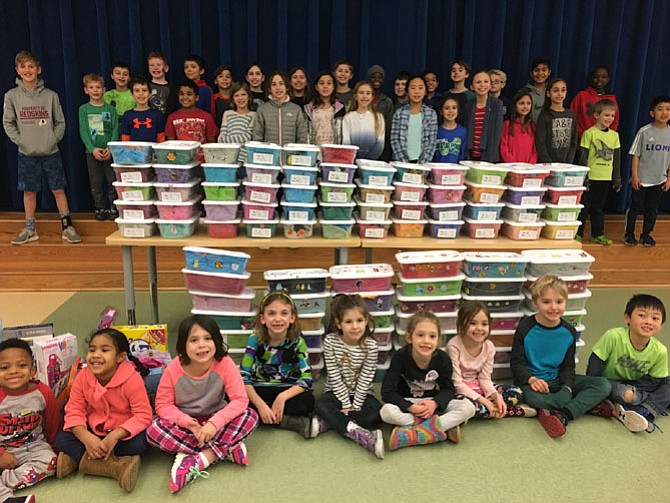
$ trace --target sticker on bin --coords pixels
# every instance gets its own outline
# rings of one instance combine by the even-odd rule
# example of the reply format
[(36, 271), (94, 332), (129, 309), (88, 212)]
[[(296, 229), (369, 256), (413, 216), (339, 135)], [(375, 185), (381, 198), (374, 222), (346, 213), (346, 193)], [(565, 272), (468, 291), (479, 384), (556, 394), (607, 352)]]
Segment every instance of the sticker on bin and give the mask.
[(420, 185), (425, 184), (426, 178), (430, 172), (430, 167), (428, 166), (414, 163), (394, 161), (390, 163), (396, 170), (395, 179), (401, 182)]
[(279, 166), (267, 166), (251, 164), (245, 164), (245, 168), (247, 175), (247, 180), (250, 182), (260, 184), (276, 184), (278, 177), (282, 170)]
[(495, 278), (505, 277), (508, 278), (523, 278), (529, 259), (521, 254), (510, 252), (463, 252), (463, 271), (470, 277)]
[(112, 184), (116, 190), (118, 196), (124, 201), (147, 201), (153, 199), (154, 193), (154, 184), (151, 182), (139, 182), (127, 183), (115, 181)]
[(595, 258), (585, 251), (578, 249), (543, 249), (539, 250), (526, 250), (521, 252), (522, 256), (529, 261), (528, 271), (529, 275), (539, 276), (550, 274), (562, 276), (587, 274)]
[(208, 143), (201, 145), (206, 163), (215, 163), (232, 164), (237, 163), (241, 144), (237, 143)]
[(465, 174), (469, 168), (458, 164), (450, 163), (428, 163), (424, 165), (431, 168), (430, 176), (432, 183), (436, 185), (462, 185), (465, 178)]
[(308, 167), (312, 167), (316, 165), (318, 155), (320, 151), (318, 146), (307, 144), (296, 144), (288, 144), (283, 147), (283, 155), (284, 165)]
[[(568, 290), (568, 295), (575, 293), (581, 293), (586, 291), (589, 283), (593, 278), (593, 276), (590, 272), (586, 274), (580, 275), (558, 276), (566, 283)], [(527, 279), (528, 283), (526, 288), (530, 290), (534, 282), (537, 281), (538, 277), (528, 274)]]
[(575, 165), (566, 163), (549, 163), (545, 164), (539, 164), (538, 167), (546, 168), (550, 170), (550, 174), (546, 181), (547, 185), (558, 187), (581, 187), (584, 183), (585, 178), (589, 171), (589, 167)]
[(391, 280), (394, 274), (393, 267), (389, 264), (380, 263), (382, 264), (359, 264), (339, 265), (330, 267), (329, 271), (333, 284), (333, 289), (339, 293), (352, 293), (389, 290), (391, 287)]
[(460, 291), (450, 295), (422, 296), (421, 297), (404, 295), (402, 289), (398, 288), (396, 291), (396, 298), (398, 302), (398, 307), (402, 312), (413, 313), (420, 310), (426, 310), (434, 312), (456, 312), (461, 298)]
[(202, 247), (189, 246), (183, 248), (185, 255), (186, 267), (191, 270), (202, 270), (214, 272), (224, 272), (234, 274), (243, 274), (249, 259), (252, 258), (247, 253)]
[(154, 172), (151, 164), (141, 164), (131, 165), (117, 164), (113, 163), (111, 166), (115, 173), (117, 181), (127, 183), (152, 181)]
[[(296, 309), (299, 313), (312, 313), (325, 311), (328, 301), (331, 297), (331, 293), (327, 291), (322, 292), (316, 292), (295, 294), (291, 294), (291, 298), (293, 299)], [(303, 329), (303, 336), (305, 334)]]
[(526, 277), (480, 277), (468, 276), (464, 278), (463, 287), (463, 293), (475, 296), (504, 296), (519, 295), (523, 286), (526, 281)]
[(244, 144), (247, 150), (247, 159), (253, 164), (273, 165), (278, 166), (279, 164), (282, 147), (276, 144), (252, 141)]
[(155, 218), (140, 219), (116, 218), (114, 222), (118, 225), (121, 235), (125, 238), (143, 238), (152, 236), (156, 232)]
[(443, 277), (456, 276), (460, 274), (463, 255), (457, 251), (447, 250), (404, 252), (395, 254), (395, 259), (399, 263), (402, 274), (406, 279), (437, 277)]
[(369, 312), (376, 313), (388, 311), (393, 308), (393, 299), (395, 295), (395, 291), (392, 289), (388, 289), (390, 290), (382, 291), (362, 292), (359, 294), (367, 306)]
[(122, 219), (128, 219), (132, 220), (147, 219), (155, 216), (156, 212), (154, 204), (157, 201), (153, 199), (146, 201), (125, 201), (118, 199), (113, 201), (113, 203), (117, 208)]
[(108, 143), (107, 145), (113, 157), (114, 163), (122, 165), (137, 165), (150, 163), (152, 160), (154, 143), (150, 142), (125, 142), (117, 141)]
[(462, 284), (466, 277), (462, 273), (456, 276), (445, 277), (423, 278), (408, 279), (403, 277), (402, 273), (398, 272), (398, 278), (402, 284), (402, 290), (404, 295), (411, 296), (439, 296), (454, 295), (460, 292)]
[(462, 296), (463, 300), (468, 300), (477, 301), (485, 304), (491, 313), (509, 312), (518, 311), (520, 305), (524, 298), (525, 297), (521, 294), (506, 296), (474, 296), (463, 294)]
[(329, 271), (321, 268), (298, 268), (296, 269), (286, 269), (268, 270), (264, 272), (263, 276), (270, 290), (283, 290), (292, 295), (294, 294), (321, 293), (326, 291), (326, 281), (330, 276)]

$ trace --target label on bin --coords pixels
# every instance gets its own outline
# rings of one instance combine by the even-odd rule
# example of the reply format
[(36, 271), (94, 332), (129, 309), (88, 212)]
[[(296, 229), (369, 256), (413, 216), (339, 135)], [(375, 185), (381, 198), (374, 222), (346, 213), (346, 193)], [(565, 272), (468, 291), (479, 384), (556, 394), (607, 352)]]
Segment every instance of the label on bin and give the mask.
[(266, 238), (271, 238), (272, 236), (272, 228), (268, 227), (266, 228), (255, 228), (251, 229), (251, 236), (253, 237)]
[(123, 237), (130, 238), (144, 238), (145, 236), (145, 229), (143, 228), (127, 227), (123, 227), (122, 232)]
[(272, 175), (263, 173), (254, 173), (251, 178), (251, 182), (255, 183), (266, 184), (271, 184), (272, 182)]
[(564, 186), (581, 186), (583, 183), (583, 176), (566, 176), (564, 179)]
[(497, 175), (486, 175), (486, 174), (482, 176), (481, 182), (482, 184), (501, 185), (502, 181), (502, 180), (501, 176)]
[(533, 223), (537, 222), (538, 216), (536, 213), (522, 213), (518, 215), (518, 221), (521, 222), (529, 223)]
[(370, 227), (365, 230), (365, 237), (368, 238), (378, 238), (383, 239), (385, 236), (385, 232), (383, 228), (376, 228)]
[(415, 191), (402, 191), (400, 201), (407, 202), (417, 202), (420, 200), (419, 195), (420, 197), (420, 193)]
[(457, 174), (448, 174), (446, 175), (442, 175), (441, 180), (441, 184), (444, 185), (457, 185), (461, 183), (461, 176)]
[(327, 202), (332, 203), (345, 203), (348, 201), (348, 197), (347, 193), (343, 192), (334, 192), (330, 191), (332, 192), (328, 192), (327, 198)]
[(384, 186), (388, 185), (388, 177), (384, 176), (380, 176), (370, 175), (368, 179), (368, 183), (371, 185), (384, 185)]
[(141, 172), (123, 172), (125, 173), (121, 173), (121, 181), (124, 183), (142, 182), (142, 176)]
[(373, 211), (367, 210), (365, 219), (368, 220), (376, 221), (381, 220), (385, 220), (387, 214), (383, 211)]
[(289, 220), (298, 221), (305, 221), (309, 220), (309, 212), (305, 211), (289, 211), (288, 214), (288, 218)]
[(347, 172), (339, 171), (330, 171), (328, 175), (328, 180), (326, 180), (330, 182), (343, 183), (348, 183), (349, 176)]
[(143, 192), (140, 190), (125, 190), (122, 194), (122, 199), (125, 201), (140, 201), (144, 200), (143, 196)]
[(480, 198), (480, 202), (485, 203), (497, 203), (499, 200), (499, 194), (495, 193), (482, 193)]
[(570, 221), (574, 221), (576, 218), (575, 219), (575, 214), (572, 212), (559, 212), (557, 215), (557, 221), (564, 222)]
[(307, 175), (302, 175), (292, 174), (289, 179), (289, 183), (295, 185), (310, 185), (311, 180), (309, 176)]
[(558, 205), (576, 205), (577, 203), (577, 196), (575, 195), (563, 195), (565, 196), (560, 196), (558, 199)]
[(450, 210), (448, 211), (440, 211), (439, 216), (439, 221), (446, 221), (457, 220), (458, 218), (458, 211), (456, 210)]
[(456, 229), (454, 228), (442, 228), (437, 230), (437, 237), (440, 238), (455, 238), (456, 236)]
[(250, 193), (249, 200), (262, 203), (266, 203), (266, 204), (271, 202), (271, 194), (268, 192), (257, 191), (251, 190)]
[(263, 153), (254, 153), (252, 157), (252, 164), (261, 164), (270, 165), (274, 164), (274, 158), (273, 154)]
[(266, 220), (270, 219), (270, 211), (266, 210), (250, 209), (248, 214), (248, 218), (250, 219), (261, 220)]
[(526, 196), (521, 198), (521, 205), (539, 205), (540, 203), (540, 196)]
[(422, 175), (418, 174), (410, 173), (404, 173), (402, 177), (402, 182), (414, 184), (422, 184), (423, 180), (423, 179)]
[(497, 213), (494, 211), (481, 211), (477, 213), (477, 220), (495, 220), (497, 217)]
[(305, 156), (292, 154), (288, 159), (291, 165), (297, 166), (310, 167), (312, 166), (312, 160), (311, 156)]
[(181, 192), (163, 192), (161, 195), (161, 201), (164, 202), (182, 202), (182, 196)]
[(575, 234), (574, 230), (570, 229), (560, 229), (555, 232), (555, 238), (558, 239), (573, 239)]
[(121, 212), (123, 220), (124, 219), (144, 219), (144, 213), (142, 210), (124, 209)]
[(538, 230), (536, 229), (524, 229), (520, 230), (518, 235), (519, 239), (525, 239), (532, 240), (537, 239), (538, 235)]
[(475, 230), (475, 238), (494, 238), (495, 236), (495, 229), (493, 228), (479, 228)]
[(374, 204), (380, 204), (378, 203), (384, 204), (385, 202), (385, 198), (384, 194), (381, 194), (370, 193), (366, 194), (365, 202), (367, 203)]
[(413, 210), (403, 209), (401, 213), (401, 219), (406, 220), (420, 220), (422, 216), (420, 210)]
[(542, 178), (527, 178), (523, 180), (522, 184), (522, 188), (537, 188), (542, 186)]

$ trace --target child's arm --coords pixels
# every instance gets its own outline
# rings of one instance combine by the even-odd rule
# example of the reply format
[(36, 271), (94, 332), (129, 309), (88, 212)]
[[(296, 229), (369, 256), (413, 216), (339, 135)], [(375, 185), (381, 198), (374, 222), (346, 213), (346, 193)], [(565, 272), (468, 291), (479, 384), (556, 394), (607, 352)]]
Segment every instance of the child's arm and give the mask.
[(491, 103), (491, 118), (489, 134), (489, 145), (491, 145), (491, 151), (488, 156), (492, 162), (500, 162), (500, 144), (503, 131), (503, 123), (504, 119), (503, 112), (503, 104), (501, 100), (497, 98), (489, 97), (487, 102)]
[(594, 352), (590, 356), (587, 367), (586, 374), (588, 376), (602, 376), (605, 364), (605, 361), (601, 360)]
[(153, 413), (143, 380), (139, 373), (135, 372), (124, 384), (122, 388), (130, 409), (130, 417), (125, 421), (118, 426), (127, 431), (129, 437), (133, 437), (141, 433), (151, 424)]
[(64, 114), (62, 109), (58, 95), (54, 92), (55, 97), (54, 97), (52, 114), (53, 122), (53, 131), (56, 138), (57, 142), (59, 142), (63, 139), (65, 132), (65, 127), (66, 127)]
[(85, 148), (86, 153), (90, 153), (93, 154), (95, 148), (92, 137), (88, 122), (88, 116), (85, 105), (82, 105), (79, 109), (78, 113), (79, 121), (79, 134), (83, 144)]
[(216, 143), (219, 134), (219, 130), (212, 117), (209, 114), (205, 116), (206, 136), (208, 143)]
[(330, 334), (323, 340), (323, 356), (329, 385), (336, 398), (340, 401), (342, 409), (351, 409), (352, 405), (349, 393), (345, 383), (341, 372), (341, 368), (334, 346), (337, 342), (333, 340), (338, 335)]
[(297, 107), (300, 109), (297, 115), (296, 122), (296, 138), (298, 143), (302, 143), (304, 144), (309, 143), (309, 136), (308, 125), (305, 115), (300, 107)]
[(262, 364), (257, 358), (258, 340), (255, 334), (251, 334), (248, 339), (244, 355), (240, 364), (240, 373), (249, 400), (258, 411), (262, 421), (265, 424), (277, 424), (275, 414), (272, 410), (257, 393), (254, 387), (255, 378), (254, 375), (254, 368)]
[(361, 410), (368, 395), (368, 393), (375, 378), (377, 368), (378, 356), (378, 347), (376, 343), (370, 346), (359, 375), (356, 384), (352, 406), (352, 410)]
[(175, 404), (175, 394), (174, 387), (179, 373), (178, 364), (178, 360), (173, 360), (165, 369), (158, 386), (155, 399), (155, 405), (156, 415), (160, 418), (168, 420), (180, 426), (188, 428), (195, 420), (189, 415), (182, 412)]
[(566, 354), (559, 368), (558, 376), (560, 381), (563, 386), (566, 386), (572, 389), (574, 388), (575, 374), (575, 358), (577, 334), (572, 326), (569, 326), (570, 331), (573, 338), (572, 342), (566, 353)]
[(157, 111), (156, 118), (156, 132), (157, 130), (156, 139), (157, 143), (161, 143), (166, 141), (165, 126), (165, 116)]
[(576, 115), (572, 112), (572, 124), (571, 129), (570, 148), (567, 158), (569, 160), (575, 158), (576, 152), (578, 146), (577, 125), (577, 119)]
[(453, 343), (447, 344), (447, 352), (451, 360), (453, 369), (452, 378), (454, 388), (457, 393), (465, 396), (474, 400), (477, 400), (483, 397), (464, 382), (461, 367), (461, 350)]
[(442, 410), (446, 410), (448, 403), (455, 398), (455, 392), (452, 379), (453, 371), (450, 358), (446, 355), (444, 355), (441, 368), (438, 369), (439, 377), (437, 381), (440, 389), (439, 392), (431, 399), (440, 406)]
[(8, 137), (14, 144), (19, 145), (20, 132), (18, 127), (18, 123), (16, 114), (16, 110), (10, 93), (6, 93), (4, 98), (3, 107), (3, 127)]
[(463, 126), (461, 126), (463, 132), (461, 140), (461, 144), (458, 159), (459, 161), (464, 160), (467, 152), (467, 142), (468, 134), (467, 129)]
[(165, 128), (165, 135), (168, 140), (172, 140), (176, 139), (176, 131), (174, 127), (174, 118), (172, 114), (167, 118)]
[(641, 186), (639, 176), (639, 165), (640, 157), (636, 155), (631, 155), (631, 185), (634, 190), (639, 190)]
[(513, 342), (510, 361), (510, 366), (514, 379), (515, 384), (520, 385), (531, 385), (530, 380), (536, 378), (528, 371), (525, 353), (524, 340), (533, 322), (532, 318), (523, 318), (515, 332)]
[(232, 420), (244, 412), (248, 406), (249, 400), (243, 381), (235, 364), (230, 357), (226, 356), (221, 361), (215, 364), (215, 371), (222, 377), (228, 399), (228, 404), (210, 417), (209, 421), (215, 426), (217, 431), (221, 429)]
[(621, 160), (621, 153), (620, 146), (614, 149), (613, 155), (612, 176), (612, 186), (614, 191), (618, 193), (621, 188), (622, 184), (621, 183), (620, 164)]
[(351, 120), (353, 116), (349, 115), (356, 112), (348, 112), (344, 117), (342, 123), (342, 145), (351, 145)]
[(500, 145), (500, 155), (501, 161), (506, 163), (514, 161), (511, 151), (511, 138), (509, 134), (509, 128), (511, 127), (510, 120), (504, 121)]
[(422, 109), (422, 113), (425, 117), (425, 122), (423, 123), (422, 148), (418, 163), (427, 163), (431, 161), (435, 152), (435, 149), (437, 137), (437, 129), (438, 125), (436, 112), (431, 108), (423, 104)]
[(265, 133), (266, 125), (266, 120), (264, 112), (265, 107), (259, 106), (256, 112), (256, 116), (253, 128), (252, 129), (252, 137), (253, 141), (263, 141)]
[(125, 113), (121, 118), (120, 123), (119, 130), (121, 141), (131, 141), (131, 134), (129, 120), (129, 114)]
[(546, 118), (544, 113), (540, 113), (536, 125), (536, 148), (538, 155), (538, 160), (540, 163), (551, 162), (551, 158), (547, 146), (549, 142), (548, 137), (551, 133), (549, 122)]
[(394, 114), (392, 122), (390, 138), (391, 147), (393, 155), (393, 159), (397, 161), (405, 162), (409, 161), (409, 159), (406, 148), (406, 132), (408, 125), (408, 120), (404, 120), (403, 109), (407, 106), (405, 105), (397, 110)]
[(51, 389), (45, 384), (40, 381), (38, 388), (45, 400), (45, 408), (42, 417), (42, 424), (47, 442), (55, 449), (55, 439), (57, 432), (62, 428), (63, 418), (59, 409), (54, 395)]
[[(374, 144), (367, 155), (371, 159), (377, 159), (381, 156), (385, 146), (385, 120), (383, 114), (377, 112), (377, 116), (380, 126), (378, 131), (374, 131), (375, 137), (376, 139)], [(374, 128), (374, 121), (373, 126)]]
[(381, 390), (382, 400), (386, 403), (390, 403), (398, 406), (405, 413), (414, 404), (406, 399), (398, 392), (400, 382), (403, 378), (403, 353), (399, 352), (394, 354), (391, 360), (390, 366), (385, 375), (382, 383)]
[(120, 136), (119, 137), (119, 132), (120, 124), (119, 117), (114, 109), (111, 112), (112, 124), (111, 141), (118, 141)]

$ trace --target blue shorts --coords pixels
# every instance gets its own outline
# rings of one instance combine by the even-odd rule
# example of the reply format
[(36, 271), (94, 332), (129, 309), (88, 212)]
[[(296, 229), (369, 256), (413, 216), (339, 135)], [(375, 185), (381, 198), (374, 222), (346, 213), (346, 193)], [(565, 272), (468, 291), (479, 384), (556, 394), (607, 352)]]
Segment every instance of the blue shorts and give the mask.
[(48, 156), (28, 156), (18, 153), (18, 190), (30, 192), (41, 192), (43, 187), (42, 181), (44, 174), (46, 176), (50, 190), (56, 190), (65, 189), (66, 185), (62, 161), (60, 153), (56, 153)]

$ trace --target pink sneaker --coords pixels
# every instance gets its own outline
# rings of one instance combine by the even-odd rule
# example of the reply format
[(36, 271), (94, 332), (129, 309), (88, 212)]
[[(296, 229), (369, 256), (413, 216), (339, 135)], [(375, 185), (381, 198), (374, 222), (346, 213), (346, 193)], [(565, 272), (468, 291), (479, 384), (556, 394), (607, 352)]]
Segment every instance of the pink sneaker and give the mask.
[(228, 455), (225, 460), (241, 466), (245, 466), (248, 465), (248, 458), (246, 446), (244, 442), (240, 442), (231, 448)]
[(187, 483), (193, 483), (197, 477), (209, 478), (208, 472), (200, 470), (197, 457), (193, 455), (188, 455), (184, 453), (178, 453), (175, 457), (173, 465), (171, 469), (170, 478), (169, 490), (171, 493), (175, 493), (182, 489)]

